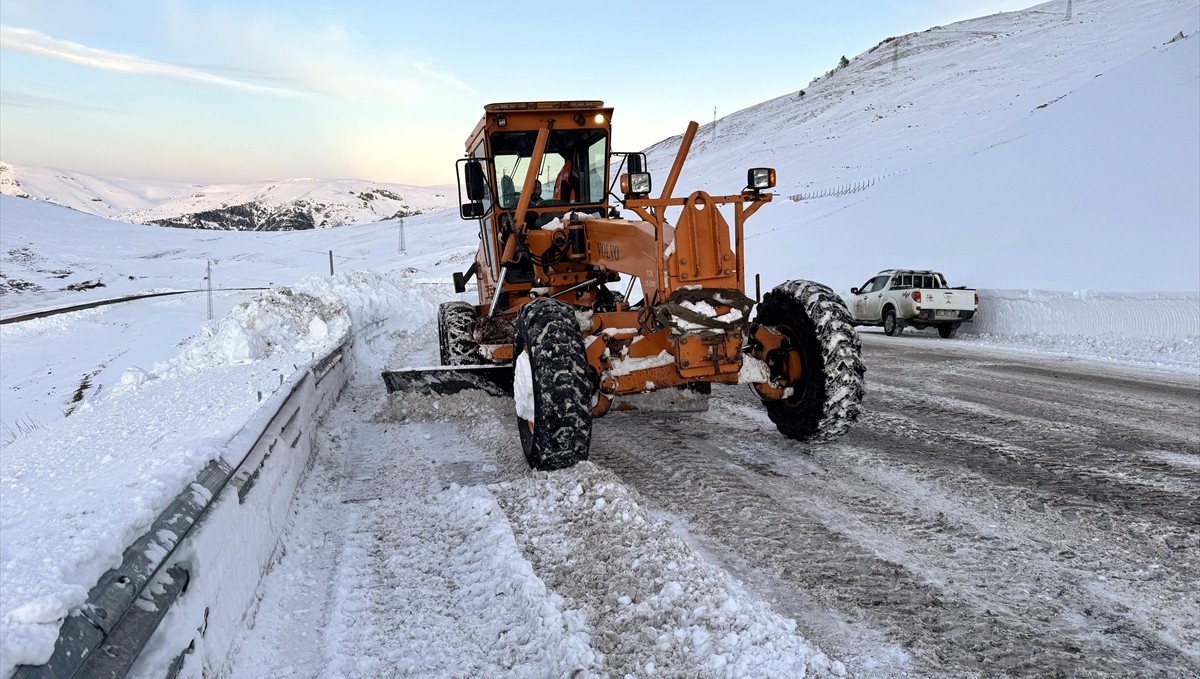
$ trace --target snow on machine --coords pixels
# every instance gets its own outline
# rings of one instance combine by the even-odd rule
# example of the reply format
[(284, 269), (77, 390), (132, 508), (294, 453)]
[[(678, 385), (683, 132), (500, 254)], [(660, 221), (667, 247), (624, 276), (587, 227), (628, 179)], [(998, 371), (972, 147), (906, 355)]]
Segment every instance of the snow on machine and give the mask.
[[(826, 286), (805, 280), (787, 281), (766, 294), (759, 303), (747, 296), (743, 243), (745, 220), (772, 199), (776, 172), (771, 168), (749, 168), (745, 190), (716, 197), (700, 190), (680, 198), (672, 195), (698, 126), (689, 124), (662, 190), (654, 197), (644, 154), (613, 152), (610, 148), (612, 110), (599, 101), (491, 103), (467, 140), (465, 157), (457, 162), (461, 219), (478, 220), (480, 244), (473, 266), (454, 276), (455, 291), (464, 292), (471, 277), (477, 280), (478, 304), (451, 300), (437, 314), (441, 366), (383, 373), (389, 391), (416, 390), (445, 394), (472, 387), (514, 396), (522, 449), (531, 468), (547, 470), (572, 466), (588, 457), (593, 419), (605, 415), (621, 397), (668, 389), (706, 390), (714, 384), (751, 384), (780, 432), (796, 440), (826, 440), (845, 433), (860, 412), (865, 380), (859, 340), (844, 302)], [(621, 199), (613, 195), (609, 173), (619, 173)], [(718, 207), (732, 205), (732, 230)], [(640, 283), (641, 299), (630, 303), (633, 282)], [(625, 292), (609, 287), (629, 277)], [(624, 218), (617, 205), (637, 218)], [(668, 223), (667, 209), (679, 214)]]

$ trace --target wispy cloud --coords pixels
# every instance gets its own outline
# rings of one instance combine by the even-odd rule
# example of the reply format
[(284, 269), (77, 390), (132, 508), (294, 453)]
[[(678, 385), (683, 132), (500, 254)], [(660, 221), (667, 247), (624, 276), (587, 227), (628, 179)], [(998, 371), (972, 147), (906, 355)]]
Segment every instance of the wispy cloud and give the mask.
[(174, 5), (165, 32), (174, 48), (217, 60), (223, 65), (209, 70), (232, 75), (231, 68), (252, 68), (259, 83), (276, 79), (292, 88), (359, 105), (374, 106), (414, 105), (443, 98), (449, 92), (473, 94), (473, 89), (431, 56), (412, 54), (392, 40), (373, 39), (360, 26), (318, 13), (312, 16), (259, 8), (198, 9), (181, 3)]
[(20, 108), (37, 109), (49, 111), (105, 111), (110, 109), (89, 104), (82, 104), (68, 100), (6, 89), (0, 89), (0, 106), (10, 106)]
[(452, 74), (436, 68), (433, 64), (422, 61), (418, 61), (413, 64), (416, 71), (420, 73), (450, 86), (464, 92), (474, 93), (474, 89)]
[(63, 61), (102, 70), (173, 79), (181, 81), (227, 88), (253, 94), (289, 97), (302, 96), (300, 92), (288, 89), (259, 85), (229, 78), (195, 68), (156, 61), (132, 55), (117, 53), (51, 37), (34, 30), (4, 26), (0, 26), (0, 50), (9, 50)]

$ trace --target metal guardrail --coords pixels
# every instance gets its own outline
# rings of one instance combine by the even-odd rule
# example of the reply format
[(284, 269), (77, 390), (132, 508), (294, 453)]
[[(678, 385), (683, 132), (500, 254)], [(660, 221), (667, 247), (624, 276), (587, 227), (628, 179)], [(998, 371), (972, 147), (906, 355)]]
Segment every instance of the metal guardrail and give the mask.
[[(183, 290), (140, 294), (99, 300), (60, 307), (23, 313), (11, 316), (0, 318), (0, 325), (26, 321), (66, 313), (149, 298), (186, 294), (208, 292), (207, 290), (195, 289), (197, 290)], [(264, 287), (248, 287), (244, 288), (218, 288), (213, 292), (258, 291), (271, 289)]]
[[(236, 466), (230, 466), (222, 457), (209, 462), (194, 480), (165, 509), (142, 536), (125, 549), (121, 565), (105, 573), (92, 588), (84, 605), (64, 621), (50, 661), (40, 666), (18, 666), (12, 679), (125, 678), (173, 602), (186, 590), (192, 575), (181, 565), (170, 565), (172, 557), (228, 486), (237, 487), (239, 502), (243, 502), (275, 445), (262, 446), (265, 437), (281, 420), (285, 421), (279, 433), (294, 446), (299, 439), (297, 416), (301, 407), (292, 400), (310, 380), (317, 385), (341, 362), (352, 340), (348, 340), (303, 370), (285, 394), (278, 392), (272, 397), (274, 412), (268, 417), (255, 417), (227, 442), (227, 446), (241, 445)], [(176, 675), (191, 647), (179, 654), (168, 669), (168, 676)], [(153, 605), (137, 606), (139, 599)], [(247, 429), (257, 422), (262, 424), (254, 430)]]

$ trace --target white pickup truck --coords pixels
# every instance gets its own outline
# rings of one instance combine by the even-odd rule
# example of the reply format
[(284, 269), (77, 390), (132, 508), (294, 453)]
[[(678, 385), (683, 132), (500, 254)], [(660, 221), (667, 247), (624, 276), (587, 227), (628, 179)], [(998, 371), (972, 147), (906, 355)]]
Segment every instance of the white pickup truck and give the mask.
[(851, 296), (847, 301), (855, 324), (881, 326), (888, 336), (899, 335), (906, 326), (922, 329), (936, 326), (941, 338), (952, 338), (963, 321), (972, 321), (978, 309), (978, 292), (964, 287), (950, 288), (941, 273), (927, 270), (888, 269), (880, 272), (860, 287), (851, 289)]

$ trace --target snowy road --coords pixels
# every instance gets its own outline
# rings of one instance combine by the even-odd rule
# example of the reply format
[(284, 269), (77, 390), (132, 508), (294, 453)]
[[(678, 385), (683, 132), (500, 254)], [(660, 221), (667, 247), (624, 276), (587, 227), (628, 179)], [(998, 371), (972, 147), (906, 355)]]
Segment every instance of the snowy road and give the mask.
[[(1016, 674), (1114, 676), (1194, 676), (1200, 669), (1200, 562), (1200, 392), (1194, 378), (1124, 372), (1079, 362), (986, 353), (931, 337), (891, 338), (864, 332), (869, 388), (864, 421), (834, 445), (811, 446), (779, 441), (752, 397), (741, 390), (725, 390), (714, 398), (706, 441), (696, 440), (696, 422), (650, 415), (616, 416), (599, 427), (592, 459), (638, 489), (649, 503), (672, 515), (705, 553), (767, 597), (779, 612), (796, 619), (803, 635), (858, 673), (895, 677), (911, 668), (923, 676)], [(629, 428), (653, 435), (659, 445), (649, 446)]]
[[(925, 336), (888, 337), (864, 331), (869, 390), (864, 418), (849, 435), (831, 444), (809, 446), (782, 439), (747, 389), (718, 389), (707, 413), (614, 412), (596, 423), (590, 464), (551, 474), (527, 472), (517, 444), (510, 402), (479, 395), (384, 401), (366, 369), (331, 416), (319, 458), (301, 490), (281, 560), (265, 581), (257, 621), (234, 665), (234, 676), (392, 676), (617, 676), (835, 675), (960, 677), (1005, 674), (1052, 676), (1195, 676), (1200, 670), (1200, 499), (1200, 388), (1194, 376), (1136, 372), (1078, 361), (996, 352)], [(413, 336), (401, 335), (398, 356), (426, 350)]]

